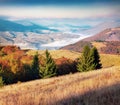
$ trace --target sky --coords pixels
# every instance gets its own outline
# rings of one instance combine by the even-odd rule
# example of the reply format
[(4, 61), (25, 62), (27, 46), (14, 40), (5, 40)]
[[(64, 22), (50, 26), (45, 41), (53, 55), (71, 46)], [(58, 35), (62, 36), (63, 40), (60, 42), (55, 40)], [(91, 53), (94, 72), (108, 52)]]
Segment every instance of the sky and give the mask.
[(116, 18), (120, 17), (120, 12), (119, 14), (120, 8), (120, 1), (118, 0), (0, 0), (0, 16), (5, 16), (17, 18), (53, 18), (82, 18), (80, 19), (87, 18), (104, 18), (109, 17), (107, 18), (114, 17)]
[(63, 4), (61, 5), (65, 4), (69, 4), (67, 5), (74, 4), (79, 4), (94, 3), (102, 3), (100, 2), (105, 3), (114, 3), (112, 2), (117, 3), (120, 1), (118, 0), (0, 0), (0, 3), (5, 4), (33, 4), (31, 5), (36, 4), (43, 4), (41, 5), (46, 4)]

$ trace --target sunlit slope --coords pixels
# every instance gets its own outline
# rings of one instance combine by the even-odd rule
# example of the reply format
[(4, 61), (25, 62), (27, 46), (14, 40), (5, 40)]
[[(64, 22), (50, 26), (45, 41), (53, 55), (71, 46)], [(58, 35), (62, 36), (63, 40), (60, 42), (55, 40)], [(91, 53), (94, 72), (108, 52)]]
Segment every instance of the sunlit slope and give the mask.
[[(101, 64), (102, 62), (103, 67), (104, 67), (119, 66), (120, 64), (120, 55), (116, 55), (106, 54), (100, 54)], [(50, 52), (53, 58), (55, 59), (63, 57), (67, 57), (66, 58), (74, 60), (80, 57), (81, 53), (76, 52), (67, 50), (50, 50)], [(32, 50), (30, 50), (30, 52), (29, 50), (27, 54), (32, 55), (34, 55), (36, 51)], [(39, 55), (40, 54), (44, 56), (44, 52), (46, 51), (41, 50), (43, 51), (39, 51)]]
[(82, 73), (70, 74), (65, 76), (57, 77), (52, 78), (48, 79), (37, 80), (29, 82), (18, 84), (7, 86), (0, 89), (0, 105), (47, 105), (120, 105), (120, 99), (119, 101), (120, 93), (120, 67), (110, 67), (110, 68), (93, 71)]
[[(64, 57), (75, 60), (77, 58), (81, 55), (79, 54), (81, 53), (72, 51), (66, 50), (49, 50), (50, 53), (53, 58), (55, 59), (59, 58)], [(36, 51), (35, 50), (31, 50), (26, 53), (29, 55), (34, 55)], [(45, 55), (45, 50), (40, 50), (37, 52), (43, 56)]]

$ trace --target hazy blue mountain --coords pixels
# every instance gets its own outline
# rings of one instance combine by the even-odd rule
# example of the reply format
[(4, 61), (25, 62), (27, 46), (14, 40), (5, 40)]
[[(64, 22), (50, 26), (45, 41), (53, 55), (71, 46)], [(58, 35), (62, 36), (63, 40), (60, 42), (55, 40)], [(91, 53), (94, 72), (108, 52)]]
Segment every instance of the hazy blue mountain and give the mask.
[(47, 27), (46, 27), (34, 24), (27, 26), (20, 24), (16, 23), (12, 21), (0, 19), (0, 31), (9, 31), (22, 32), (37, 32), (39, 30), (51, 30)]

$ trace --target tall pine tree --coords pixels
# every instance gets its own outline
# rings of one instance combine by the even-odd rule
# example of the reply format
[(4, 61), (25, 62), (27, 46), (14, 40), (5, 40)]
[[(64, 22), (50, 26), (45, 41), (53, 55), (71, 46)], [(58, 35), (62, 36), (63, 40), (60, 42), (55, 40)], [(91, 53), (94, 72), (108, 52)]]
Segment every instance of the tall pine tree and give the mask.
[(33, 58), (32, 66), (31, 67), (31, 72), (30, 70), (31, 73), (30, 74), (32, 75), (32, 79), (38, 79), (39, 77), (39, 68), (40, 70), (39, 63), (38, 53), (37, 51)]
[(41, 67), (39, 73), (40, 77), (43, 78), (47, 78), (52, 77), (56, 75), (56, 65), (49, 52), (48, 51), (47, 49), (45, 52), (46, 59), (45, 57), (45, 64), (42, 66)]
[(100, 62), (100, 56), (96, 47), (94, 47), (91, 49), (90, 56), (92, 59), (92, 64), (94, 65), (93, 68), (94, 69), (98, 69), (102, 68), (102, 64)]
[(83, 71), (87, 71), (91, 69), (91, 65), (90, 67), (91, 63), (90, 58), (90, 47), (86, 45), (83, 49), (83, 52), (80, 58), (79, 59), (77, 67), (78, 71), (82, 72)]

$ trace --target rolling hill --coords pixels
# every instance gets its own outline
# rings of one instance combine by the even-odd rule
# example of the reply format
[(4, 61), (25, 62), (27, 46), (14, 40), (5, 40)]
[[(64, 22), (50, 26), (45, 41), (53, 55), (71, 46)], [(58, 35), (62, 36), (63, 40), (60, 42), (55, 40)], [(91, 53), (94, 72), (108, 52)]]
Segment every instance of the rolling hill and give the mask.
[[(80, 57), (81, 53), (73, 51), (67, 50), (51, 50), (49, 51), (51, 55), (53, 58), (54, 59), (56, 59), (63, 58), (63, 57), (68, 59), (75, 60)], [(116, 55), (106, 54), (100, 54), (100, 58), (103, 68), (106, 68), (114, 66), (119, 66), (120, 64), (120, 56)], [(29, 50), (27, 53), (27, 55), (33, 55), (37, 52), (34, 50)], [(43, 56), (44, 56), (44, 51), (43, 50), (39, 50), (38, 53)], [(113, 62), (108, 62), (111, 61)]]
[(20, 83), (12, 85), (6, 86), (0, 89), (0, 105), (9, 105), (7, 104), (14, 105), (87, 105), (85, 104), (92, 105), (119, 105), (120, 103), (119, 96), (120, 98), (120, 67), (109, 67), (111, 68), (104, 69), (82, 73), (78, 73), (66, 75), (67, 76), (56, 77), (48, 79), (37, 80), (29, 82), (24, 83)]
[[(5, 86), (1, 88), (0, 89), (0, 105), (9, 105), (7, 104), (14, 105), (65, 105), (77, 105), (75, 104), (82, 105), (86, 104), (93, 105), (119, 105), (120, 101), (119, 99), (120, 95), (120, 66), (120, 56), (116, 55), (104, 54), (100, 54), (101, 63), (103, 64), (103, 69), (96, 70), (82, 73), (77, 73), (71, 74), (73, 73), (69, 72), (70, 74), (64, 76), (54, 77), (53, 78), (36, 80), (28, 82), (23, 82), (22, 84), (19, 80), (16, 84)], [(34, 55), (36, 52), (36, 50), (20, 50), (19, 47), (14, 46), (10, 46), (6, 47), (2, 46), (1, 47), (0, 49), (7, 54), (3, 56), (1, 60), (7, 61), (7, 59), (12, 59), (14, 56), (17, 60), (18, 59), (20, 55), (21, 61), (24, 60), (24, 62), (28, 62), (32, 61), (31, 55)], [(53, 50), (49, 52), (54, 59), (64, 58), (64, 61), (66, 58), (74, 60), (80, 56), (81, 54), (77, 52), (65, 50)], [(44, 56), (44, 51), (39, 51), (38, 49), (38, 53), (43, 56)], [(69, 68), (64, 68), (64, 70), (69, 70)], [(24, 58), (25, 56), (25, 59), (21, 59)], [(62, 63), (64, 62), (63, 60)]]
[[(83, 47), (83, 46), (87, 45), (92, 46), (94, 46), (98, 48), (100, 52), (106, 53), (110, 53), (113, 52), (115, 54), (117, 54), (117, 52), (120, 53), (120, 29), (119, 27), (117, 28), (113, 28), (107, 29), (95, 35), (84, 39), (77, 42), (73, 44), (71, 44), (61, 48), (62, 49), (67, 50), (71, 50), (81, 52)], [(116, 50), (115, 52), (112, 51), (111, 49)], [(94, 43), (96, 42), (97, 44)], [(109, 51), (111, 50), (111, 52)]]
[(104, 22), (97, 25), (89, 29), (84, 32), (83, 33), (83, 34), (92, 35), (92, 36), (97, 34), (107, 29), (118, 27), (120, 27), (120, 20), (111, 20), (113, 21)]
[(83, 41), (120, 41), (120, 27), (116, 28), (113, 28), (107, 29), (93, 36), (83, 39)]

